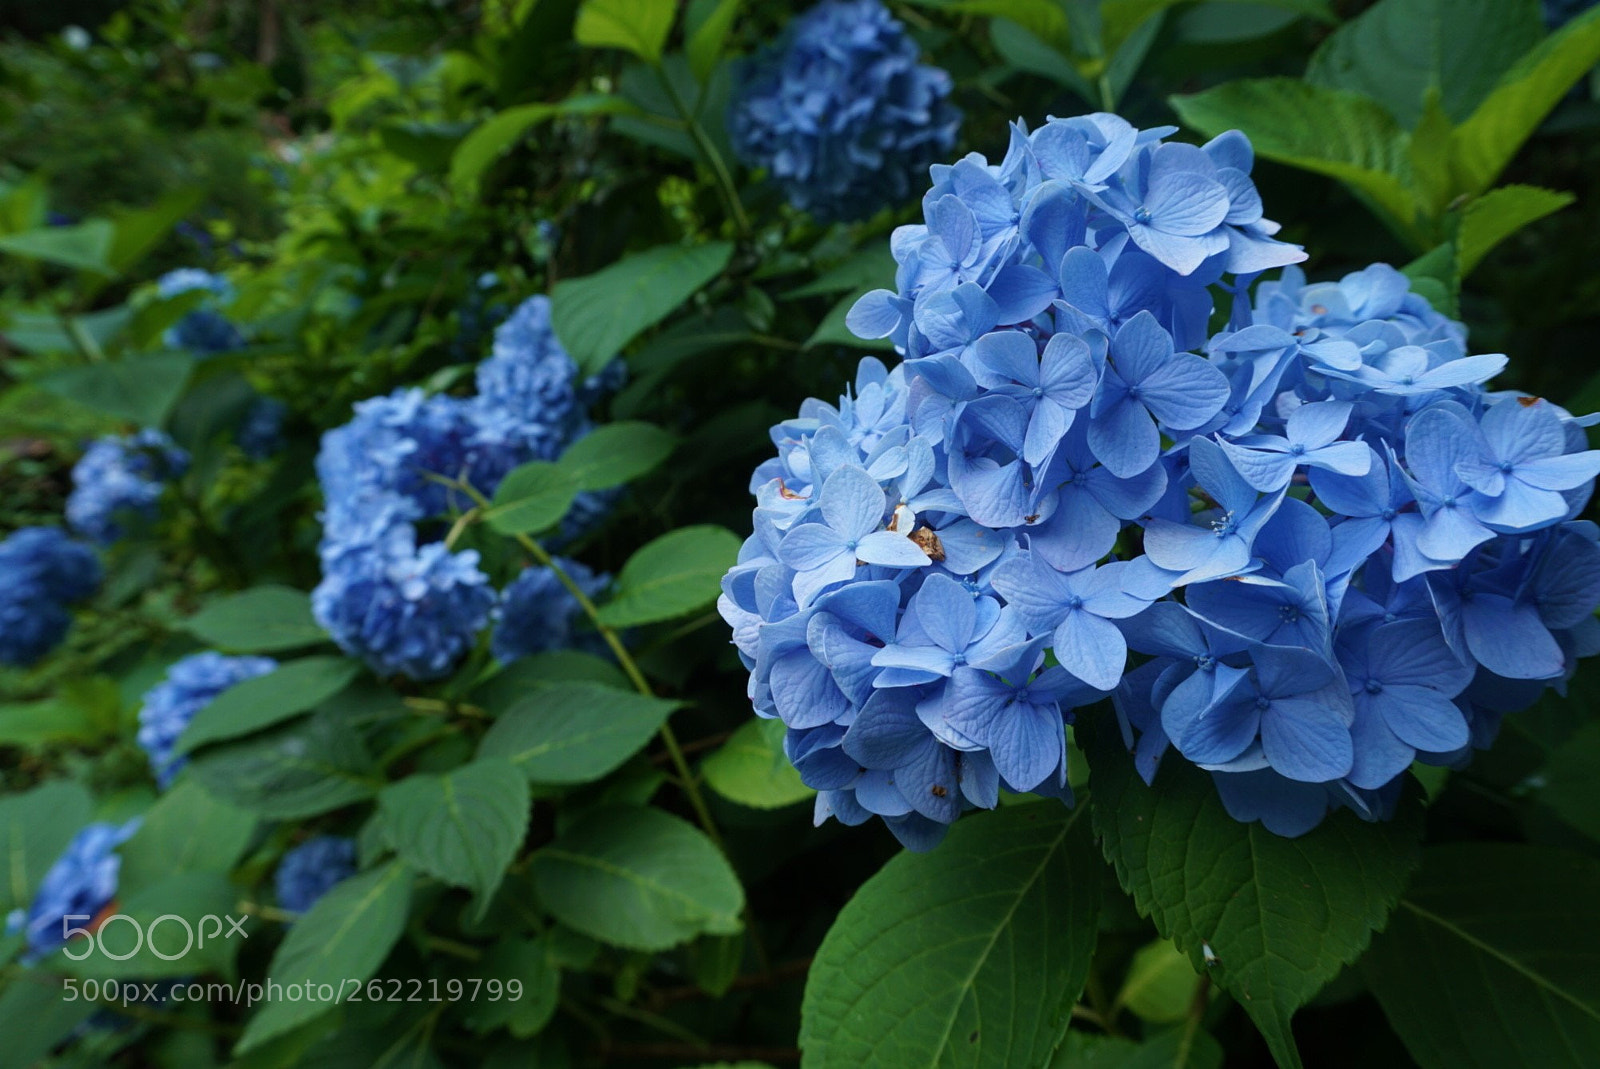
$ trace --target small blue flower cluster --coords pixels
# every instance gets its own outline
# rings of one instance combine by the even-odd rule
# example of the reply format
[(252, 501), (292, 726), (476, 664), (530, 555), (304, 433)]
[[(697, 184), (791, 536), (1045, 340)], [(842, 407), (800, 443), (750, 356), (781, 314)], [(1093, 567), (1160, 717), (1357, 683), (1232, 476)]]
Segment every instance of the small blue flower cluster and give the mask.
[(824, 220), (863, 218), (886, 206), (905, 203), (928, 166), (953, 147), (962, 115), (948, 100), (953, 84), (947, 71), (919, 64), (916, 44), (878, 0), (825, 0), (787, 27), (782, 38), (742, 64), (727, 124), (736, 153), (750, 166), (766, 169), (794, 206)]
[(146, 753), (158, 784), (165, 790), (186, 763), (186, 759), (174, 753), (177, 741), (197, 713), (220, 694), (241, 682), (267, 674), (278, 666), (274, 659), (256, 656), (225, 656), (210, 650), (182, 658), (169, 667), (165, 679), (145, 693), (139, 713), (138, 743)]
[(254, 460), (265, 460), (280, 450), (284, 444), (284, 424), (288, 414), (288, 407), (281, 401), (273, 397), (258, 396), (248, 405), (234, 431), (235, 440), (245, 455)]
[(275, 889), (278, 902), (283, 909), (296, 913), (305, 913), (332, 887), (355, 873), (357, 860), (356, 842), (350, 838), (324, 835), (311, 838), (286, 852), (275, 873)]
[(140, 822), (137, 818), (120, 825), (103, 822), (92, 823), (80, 830), (47, 872), (21, 922), (29, 950), (25, 960), (36, 961), (65, 945), (65, 928), (93, 925), (82, 918), (95, 918), (113, 902), (117, 891), (121, 860), (114, 850), (137, 831)]
[[(576, 626), (583, 613), (578, 601), (549, 567), (534, 566), (526, 569), (503, 591), (495, 630), (492, 637), (492, 650), (497, 659), (504, 662), (546, 651), (570, 648), (586, 649), (599, 654), (605, 645), (596, 633), (579, 633)], [(592, 600), (609, 588), (611, 577), (608, 573), (597, 573), (579, 561), (556, 557), (555, 562)]]
[[(377, 672), (425, 680), (446, 675), (488, 624), (497, 598), (474, 550), (453, 553), (440, 541), (430, 541), (441, 517), (470, 508), (472, 502), (440, 479), (464, 482), (489, 497), (510, 470), (531, 460), (553, 460), (592, 427), (585, 406), (619, 378), (615, 369), (579, 382), (575, 365), (551, 330), (549, 298), (536, 296), (523, 303), (496, 331), (493, 352), (476, 370), (477, 394), (468, 399), (407, 389), (356, 404), (354, 420), (325, 434), (316, 464), (326, 503), (321, 551), (324, 578), (312, 595), (315, 618), (348, 653), (364, 658)], [(581, 494), (563, 531), (570, 537), (603, 517), (611, 499), (607, 495)]]
[[(892, 337), (906, 359), (891, 371), (869, 357), (837, 407), (812, 399), (772, 433), (780, 455), (756, 469), (754, 531), (724, 582), (720, 607), (748, 667), (756, 713), (785, 722), (787, 755), (818, 794), (817, 815), (855, 824), (879, 814), (910, 847), (929, 848), (964, 808), (995, 806), (1000, 788), (1067, 798), (1065, 726), (1076, 708), (1110, 696), (1145, 779), (1169, 750), (1210, 772), (1230, 813), (1288, 836), (1308, 830), (1339, 804), (1373, 820), (1387, 815), (1412, 760), (1454, 764), (1491, 739), (1502, 713), (1526, 705), (1600, 647), (1600, 531), (1576, 520), (1600, 468), (1577, 420), (1547, 401), (1483, 390), (1506, 358), (1467, 355), (1463, 328), (1432, 309), (1394, 269), (1379, 264), (1332, 284), (1307, 285), (1297, 267), (1247, 297), (1256, 273), (1302, 259), (1301, 250), (1276, 241), (1251, 179), (1250, 143), (1234, 132), (1195, 148), (1100, 113), (1015, 132), (998, 166), (974, 155), (934, 173), (923, 224), (894, 233), (899, 289), (866, 295), (850, 313), (858, 335)], [(1212, 283), (1234, 297), (1229, 328), (1208, 338)]]
[(65, 516), (74, 530), (100, 545), (110, 545), (125, 533), (119, 519), (122, 513), (148, 520), (154, 519), (165, 482), (181, 476), (187, 469), (190, 457), (164, 433), (151, 427), (130, 436), (107, 436), (94, 441), (72, 470), (73, 487), (65, 506)]
[(208, 295), (201, 306), (185, 314), (179, 322), (166, 330), (162, 342), (169, 348), (205, 355), (234, 351), (245, 346), (245, 338), (238, 328), (223, 315), (219, 308), (231, 301), (234, 293), (231, 283), (224, 277), (197, 268), (181, 268), (166, 273), (157, 280), (158, 293), (163, 298), (170, 299), (189, 292), (202, 291)]
[(0, 542), (0, 664), (24, 667), (31, 665), (63, 640), (72, 621), (68, 606), (91, 597), (103, 578), (100, 563), (94, 552), (55, 527), (30, 527), (19, 529)]

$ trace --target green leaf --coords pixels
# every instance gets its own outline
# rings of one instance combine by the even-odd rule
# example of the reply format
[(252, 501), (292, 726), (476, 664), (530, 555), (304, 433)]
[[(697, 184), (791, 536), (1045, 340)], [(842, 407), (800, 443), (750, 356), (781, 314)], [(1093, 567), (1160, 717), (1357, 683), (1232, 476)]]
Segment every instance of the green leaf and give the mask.
[(526, 778), (506, 760), (481, 758), (443, 775), (414, 774), (383, 789), (377, 803), (385, 837), (403, 860), (445, 882), (474, 890), (485, 903), (499, 884), (524, 837), (529, 819), (530, 800)]
[(516, 980), (522, 983), (522, 998), (474, 1001), (469, 1008), (467, 1023), (479, 1035), (504, 1026), (516, 1038), (527, 1038), (540, 1032), (554, 1015), (560, 992), (560, 970), (551, 962), (546, 939), (511, 936), (500, 940), (491, 947), (479, 967), (478, 974), (505, 982)]
[(43, 875), (62, 853), (72, 838), (90, 819), (92, 800), (87, 790), (74, 780), (54, 780), (22, 793), (0, 797), (0, 916), (15, 908), (28, 906)]
[(1363, 94), (1384, 106), (1407, 128), (1417, 125), (1426, 92), (1430, 87), (1437, 88), (1445, 115), (1460, 123), (1485, 99), (1503, 72), (1541, 39), (1543, 28), (1538, 0), (1382, 0), (1332, 33), (1312, 56), (1304, 78), (1313, 85)]
[(154, 885), (176, 873), (197, 872), (225, 873), (232, 869), (249, 845), (258, 819), (252, 814), (212, 797), (194, 779), (182, 778), (147, 811), (139, 828), (117, 851), (122, 858), (118, 882), (119, 893), (124, 895)]
[(312, 709), (346, 688), (360, 672), (360, 663), (341, 656), (313, 656), (285, 663), (267, 674), (237, 683), (214, 698), (197, 712), (177, 741), (177, 752), (186, 753), (208, 743), (250, 734)]
[(1203, 1030), (1176, 1027), (1157, 1034), (1140, 1043), (1117, 1037), (1070, 1031), (1048, 1069), (1222, 1069), (1224, 1053), (1218, 1042)]
[(840, 913), (819, 948), (806, 983), (799, 1041), (808, 1068), (963, 1065), (981, 1069), (1028, 1069), (1045, 1064), (1067, 1029), (1070, 1009), (1084, 985), (1097, 937), (1101, 882), (1087, 816), (1049, 801), (986, 812), (959, 820), (939, 848), (924, 854), (901, 852), (861, 887)]
[(1259, 156), (1334, 178), (1346, 184), (1402, 236), (1414, 237), (1415, 204), (1409, 187), (1410, 175), (1406, 136), (1391, 116), (1371, 100), (1353, 93), (1315, 86), (1291, 79), (1274, 78), (1231, 82), (1198, 94), (1173, 97), (1170, 102), (1184, 122), (1211, 137), (1236, 128), (1249, 135)]
[(530, 461), (512, 470), (501, 482), (495, 493), (492, 506), (483, 513), (491, 529), (503, 535), (538, 534), (556, 525), (565, 515), (580, 488), (577, 478), (566, 470), (546, 461)]
[(1171, 1023), (1183, 1020), (1191, 1007), (1201, 979), (1196, 973), (1188, 957), (1168, 939), (1156, 939), (1136, 952), (1116, 1001), (1117, 1006), (1126, 1008), (1144, 1020), (1157, 1023)]
[(1094, 88), (1074, 64), (1071, 59), (1019, 23), (1003, 18), (994, 18), (989, 25), (990, 40), (996, 51), (1007, 64), (1018, 70), (1048, 78), (1070, 90), (1086, 101), (1098, 103), (1098, 96)]
[(107, 676), (71, 677), (60, 683), (52, 696), (32, 702), (0, 705), (0, 744), (24, 747), (41, 746), (66, 742), (82, 744), (111, 739), (119, 734), (123, 699), (116, 682)]
[(374, 762), (357, 730), (333, 709), (240, 741), (213, 747), (195, 756), (189, 769), (212, 794), (268, 819), (294, 819), (317, 815), (373, 796), (378, 785), (373, 775)]
[(579, 44), (597, 48), (612, 47), (628, 51), (651, 64), (659, 63), (666, 39), (674, 20), (677, 4), (651, 0), (586, 0), (578, 12), (573, 34)]
[(109, 258), (115, 236), (115, 226), (107, 219), (91, 219), (78, 224), (59, 227), (46, 227), (0, 236), (0, 253), (106, 276), (114, 274)]
[(601, 490), (626, 483), (651, 471), (671, 455), (678, 442), (677, 436), (651, 424), (635, 421), (619, 421), (600, 426), (568, 447), (557, 462), (558, 467), (576, 479), (581, 490)]
[(985, 15), (1008, 19), (1022, 26), (1030, 33), (1058, 51), (1067, 52), (1073, 48), (1073, 38), (1066, 6), (1054, 0), (917, 0), (921, 4), (955, 13)]
[(351, 987), (372, 978), (402, 934), (410, 907), (412, 872), (398, 860), (376, 870), (356, 875), (335, 886), (290, 926), (269, 967), (268, 978), (283, 986), (294, 984), (333, 985), (334, 1000), (268, 1001), (248, 1024), (234, 1052), (239, 1055), (326, 1012), (352, 995)]
[(703, 0), (709, 4), (714, 4), (709, 15), (689, 32), (686, 45), (686, 52), (690, 68), (697, 79), (703, 83), (708, 80), (722, 54), (726, 40), (742, 4), (742, 0)]
[(547, 784), (577, 784), (595, 781), (612, 772), (647, 743), (679, 704), (592, 682), (574, 681), (540, 685), (520, 699), (495, 721), (478, 746), (479, 759), (504, 758), (516, 766), (529, 781)]
[(786, 301), (821, 295), (844, 292), (856, 293), (876, 288), (893, 286), (896, 264), (887, 246), (875, 245), (858, 251), (806, 284), (783, 293), (781, 299)]
[(1508, 185), (1493, 189), (1467, 204), (1462, 213), (1458, 239), (1460, 247), (1460, 269), (1463, 276), (1468, 275), (1494, 246), (1520, 229), (1574, 202), (1573, 194), (1523, 185)]
[(1568, 91), (1600, 62), (1600, 9), (1591, 9), (1544, 39), (1507, 71), (1481, 105), (1455, 131), (1452, 162), (1464, 191), (1475, 194), (1487, 189)]
[(773, 809), (795, 804), (814, 796), (815, 791), (805, 785), (785, 755), (782, 746), (785, 730), (781, 721), (754, 719), (742, 724), (725, 743), (702, 763), (701, 770), (708, 785), (732, 802), (758, 809)]
[(182, 393), (195, 366), (194, 360), (185, 353), (167, 353), (94, 363), (89, 365), (63, 368), (44, 375), (33, 381), (39, 387), (101, 413), (146, 426), (160, 426)]
[(32, 1066), (43, 1063), (52, 1050), (102, 1008), (98, 1002), (82, 999), (70, 1000), (64, 996), (61, 978), (35, 970), (23, 970), (0, 994), (0, 1050), (4, 1051), (9, 1064), (17, 1066)]
[(599, 94), (580, 94), (557, 103), (534, 103), (515, 106), (496, 113), (468, 133), (455, 148), (450, 159), (449, 182), (458, 192), (469, 193), (475, 190), (484, 173), (498, 160), (523, 140), (531, 129), (554, 118), (565, 116), (596, 116), (625, 113), (635, 109), (621, 97)]
[(854, 334), (849, 328), (846, 321), (850, 309), (869, 290), (863, 289), (847, 295), (835, 303), (804, 344), (807, 349), (823, 345), (842, 345), (857, 349), (893, 351), (893, 342), (887, 338), (863, 339)]
[(1455, 245), (1451, 242), (1445, 242), (1417, 258), (1401, 270), (1410, 279), (1412, 290), (1425, 298), (1439, 311), (1451, 317), (1459, 316), (1460, 275), (1458, 271)]
[(106, 256), (106, 264), (115, 273), (126, 272), (142, 260), (170, 235), (177, 224), (199, 208), (204, 198), (204, 192), (197, 188), (177, 190), (167, 194), (150, 207), (139, 209), (113, 209), (111, 214), (114, 231)]
[(1409, 139), (1408, 150), (1412, 179), (1422, 213), (1430, 222), (1441, 218), (1455, 195), (1450, 166), (1450, 149), (1453, 125), (1442, 109), (1437, 88), (1428, 87), (1421, 116)]
[[(231, 971), (233, 961), (246, 942), (245, 934), (228, 935), (227, 915), (237, 915), (238, 889), (220, 872), (174, 873), (118, 898), (115, 913), (131, 919), (102, 922), (96, 933), (97, 950), (80, 961), (68, 961), (62, 953), (50, 959), (61, 969), (82, 977), (117, 978), (147, 980), (216, 971)], [(202, 946), (201, 925), (205, 925), (206, 937)], [(84, 953), (81, 947), (73, 946), (73, 954)], [(76, 937), (72, 943), (88, 945)]]
[(600, 622), (613, 627), (626, 627), (672, 619), (713, 603), (719, 594), (721, 578), (736, 561), (741, 540), (727, 529), (705, 524), (673, 530), (640, 548), (628, 559), (618, 578), (613, 596), (599, 611)]
[(1594, 906), (1600, 899), (1600, 862), (1572, 853), (1525, 845), (1474, 843), (1429, 847), (1421, 868), (1382, 937), (1376, 940), (1361, 969), (1386, 1016), (1422, 1069), (1551, 1069), (1591, 1067), (1600, 1048), (1600, 931), (1594, 924)]
[(1600, 721), (1592, 721), (1579, 729), (1556, 750), (1540, 774), (1544, 785), (1537, 796), (1540, 802), (1576, 829), (1600, 842)]
[(719, 241), (696, 246), (666, 245), (627, 257), (594, 274), (557, 283), (552, 294), (553, 329), (583, 373), (596, 373), (638, 335), (667, 316), (725, 269), (734, 249), (731, 243)]
[(585, 681), (625, 690), (632, 687), (626, 677), (615, 664), (591, 655), (571, 650), (549, 651), (518, 659), (503, 668), (478, 686), (473, 693), (473, 699), (495, 715), (508, 710), (533, 687), (543, 684), (576, 681)]
[(1086, 717), (1076, 727), (1090, 759), (1093, 818), (1105, 854), (1138, 907), (1201, 970), (1237, 998), (1261, 1030), (1278, 1064), (1296, 1069), (1301, 1064), (1290, 1029), (1290, 1016), (1365, 948), (1374, 930), (1381, 929), (1415, 864), (1423, 814), (1416, 791), (1408, 789), (1393, 820), (1367, 824), (1341, 808), (1311, 832), (1293, 840), (1275, 835), (1257, 823), (1241, 824), (1226, 812), (1207, 774), (1184, 761), (1164, 761), (1153, 787), (1141, 782), (1113, 724)]
[(726, 859), (700, 830), (658, 809), (608, 805), (586, 811), (552, 843), (534, 854), (531, 868), (539, 898), (551, 914), (569, 927), (604, 942), (632, 950), (664, 951), (704, 933), (731, 934), (739, 930), (745, 895)]
[(213, 599), (183, 624), (184, 628), (207, 645), (233, 653), (269, 653), (287, 650), (327, 641), (328, 636), (313, 618), (309, 596), (301, 591), (282, 586), (266, 585)]

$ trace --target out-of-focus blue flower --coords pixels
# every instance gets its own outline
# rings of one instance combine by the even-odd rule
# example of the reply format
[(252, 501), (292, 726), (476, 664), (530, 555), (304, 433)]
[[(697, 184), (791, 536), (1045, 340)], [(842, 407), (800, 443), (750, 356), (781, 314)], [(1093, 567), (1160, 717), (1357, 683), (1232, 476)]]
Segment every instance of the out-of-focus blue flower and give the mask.
[(118, 517), (122, 514), (153, 520), (165, 483), (182, 475), (188, 468), (189, 456), (158, 429), (145, 429), (132, 436), (101, 438), (92, 443), (72, 471), (74, 486), (65, 506), (66, 519), (75, 531), (104, 546), (116, 541), (124, 532)]
[(32, 664), (62, 641), (72, 621), (66, 606), (90, 597), (100, 584), (103, 569), (93, 551), (54, 527), (30, 527), (17, 530), (0, 543), (0, 664), (25, 667)]
[(219, 309), (233, 298), (233, 287), (226, 278), (200, 269), (182, 268), (168, 272), (157, 280), (159, 296), (169, 299), (188, 292), (201, 291), (208, 295), (201, 306), (185, 314), (179, 322), (166, 330), (162, 339), (167, 347), (205, 355), (231, 351), (244, 347), (245, 338), (238, 328), (225, 317)]
[(241, 682), (267, 674), (278, 666), (272, 658), (253, 656), (225, 656), (210, 650), (185, 657), (170, 666), (163, 681), (150, 689), (143, 697), (139, 717), (138, 743), (145, 751), (158, 784), (165, 789), (186, 763), (186, 759), (173, 753), (177, 740), (198, 712), (220, 694)]
[(294, 913), (305, 913), (332, 887), (355, 873), (357, 860), (356, 842), (350, 838), (324, 835), (311, 838), (287, 851), (280, 862), (274, 877), (274, 885), (278, 904), (284, 909)]
[(269, 397), (258, 397), (249, 404), (235, 430), (235, 440), (246, 455), (255, 460), (265, 460), (283, 448), (283, 426), (289, 410), (281, 400)]
[(538, 294), (521, 303), (495, 331), (492, 355), (480, 364), (476, 373), (478, 413), (482, 437), (496, 442), (515, 443), (528, 459), (554, 460), (587, 426), (587, 415), (579, 400), (576, 366), (553, 332), (549, 298)]
[(748, 165), (766, 169), (793, 205), (822, 219), (855, 219), (909, 200), (915, 183), (938, 157), (953, 147), (961, 116), (948, 100), (953, 82), (944, 70), (919, 64), (915, 43), (879, 0), (825, 0), (787, 26), (781, 39), (741, 64), (727, 124), (736, 152)]
[[(579, 635), (575, 626), (584, 615), (579, 603), (551, 569), (542, 565), (526, 568), (502, 593), (498, 613), (498, 621), (492, 637), (492, 649), (496, 658), (503, 662), (541, 652), (577, 646), (597, 651), (604, 646), (598, 635)], [(597, 573), (578, 561), (557, 557), (556, 564), (592, 599), (602, 594), (610, 584), (610, 574)]]
[(66, 928), (91, 927), (116, 897), (121, 858), (113, 851), (136, 831), (140, 822), (135, 819), (120, 825), (102, 822), (93, 823), (80, 830), (45, 875), (26, 914), (23, 927), (29, 948), (28, 961), (38, 960), (66, 944)]

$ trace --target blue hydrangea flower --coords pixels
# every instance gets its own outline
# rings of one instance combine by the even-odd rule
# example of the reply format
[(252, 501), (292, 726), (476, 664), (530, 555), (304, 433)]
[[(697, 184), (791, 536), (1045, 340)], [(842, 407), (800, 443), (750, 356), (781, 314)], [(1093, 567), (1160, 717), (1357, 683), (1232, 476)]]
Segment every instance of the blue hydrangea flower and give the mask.
[(860, 219), (886, 206), (904, 203), (929, 165), (953, 146), (962, 116), (948, 101), (953, 82), (944, 70), (919, 64), (915, 43), (879, 0), (825, 0), (789, 24), (781, 39), (741, 64), (727, 124), (736, 153), (751, 167), (765, 168), (793, 205), (822, 219)]
[(357, 848), (354, 840), (344, 837), (321, 835), (309, 839), (286, 852), (279, 864), (274, 877), (275, 892), (280, 907), (294, 913), (305, 913), (332, 887), (356, 872)]
[[(493, 653), (502, 663), (540, 652), (580, 646), (598, 652), (604, 645), (597, 635), (578, 636), (577, 625), (584, 615), (577, 600), (549, 567), (533, 566), (526, 569), (502, 592), (492, 642)], [(578, 561), (557, 557), (555, 563), (593, 600), (608, 588), (612, 577), (606, 573), (597, 573)]]
[(264, 460), (281, 450), (284, 444), (283, 426), (289, 410), (281, 400), (268, 397), (257, 397), (248, 406), (234, 432), (236, 442), (247, 456), (255, 460)]
[(24, 918), (23, 927), (29, 949), (28, 960), (38, 960), (66, 944), (65, 927), (91, 927), (116, 897), (121, 858), (113, 851), (136, 831), (140, 822), (135, 819), (120, 825), (102, 822), (93, 823), (81, 829), (46, 873)]
[(188, 455), (160, 430), (147, 429), (128, 437), (103, 437), (92, 443), (72, 471), (73, 489), (66, 502), (65, 513), (71, 528), (100, 545), (110, 545), (125, 533), (121, 520), (127, 516), (150, 520), (155, 517), (165, 483), (182, 475), (188, 468)]
[(244, 335), (218, 309), (233, 298), (233, 287), (226, 278), (200, 269), (182, 268), (168, 272), (157, 280), (157, 288), (161, 297), (169, 299), (188, 292), (203, 291), (207, 296), (201, 306), (185, 314), (179, 322), (165, 331), (163, 341), (167, 347), (204, 355), (233, 351), (245, 346)]
[(197, 713), (221, 693), (241, 682), (267, 674), (278, 666), (272, 658), (253, 656), (226, 656), (210, 650), (185, 657), (170, 666), (163, 681), (150, 689), (143, 697), (139, 717), (138, 743), (145, 751), (158, 784), (166, 789), (186, 763), (186, 759), (173, 753), (178, 739)]
[(0, 664), (25, 667), (33, 664), (61, 642), (72, 622), (67, 606), (90, 597), (100, 584), (103, 569), (92, 550), (68, 537), (62, 529), (51, 527), (30, 527), (17, 530), (0, 543)]

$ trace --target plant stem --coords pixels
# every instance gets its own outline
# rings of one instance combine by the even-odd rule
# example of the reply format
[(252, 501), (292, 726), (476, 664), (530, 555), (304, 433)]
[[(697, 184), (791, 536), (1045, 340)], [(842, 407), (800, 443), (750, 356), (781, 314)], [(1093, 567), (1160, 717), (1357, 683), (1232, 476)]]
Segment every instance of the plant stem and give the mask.
[(664, 70), (657, 68), (657, 75), (674, 109), (679, 115), (687, 131), (711, 171), (728, 210), (741, 236), (749, 237), (751, 228), (732, 178), (724, 160), (696, 116), (687, 107)]

